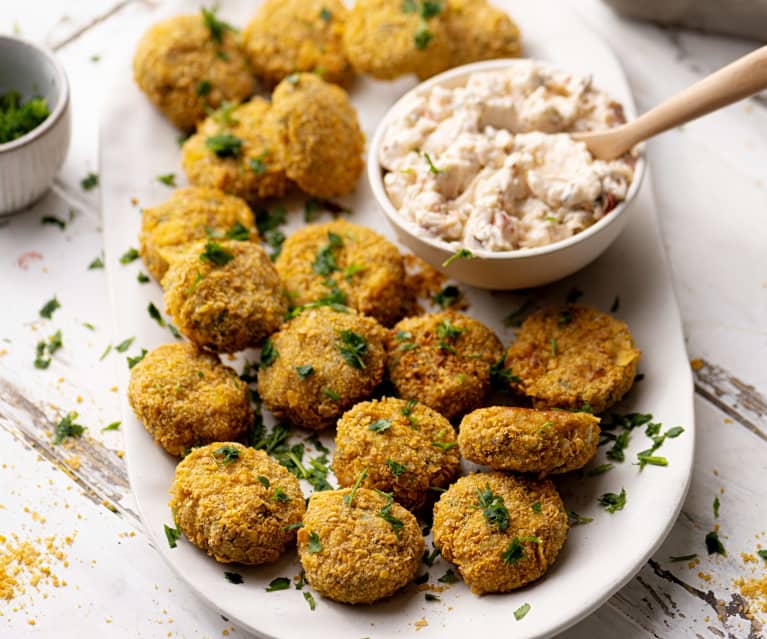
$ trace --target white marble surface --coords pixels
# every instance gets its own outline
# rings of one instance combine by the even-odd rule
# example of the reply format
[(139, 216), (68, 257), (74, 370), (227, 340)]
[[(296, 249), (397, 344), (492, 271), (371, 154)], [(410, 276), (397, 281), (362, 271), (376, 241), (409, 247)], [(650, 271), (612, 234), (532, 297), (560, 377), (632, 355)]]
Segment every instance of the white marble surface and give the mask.
[[(114, 62), (129, 51), (155, 7), (154, 2), (102, 0), (2, 0), (0, 32), (21, 31), (24, 35), (56, 46), (70, 76), (73, 99), (73, 144), (54, 191), (29, 211), (0, 223), (0, 373), (0, 535), (32, 539), (53, 536), (64, 548), (67, 560), (51, 559), (51, 570), (68, 584), (57, 588), (43, 582), (12, 601), (0, 600), (0, 637), (89, 637), (105, 634), (117, 637), (212, 637), (243, 634), (196, 600), (159, 559), (142, 532), (129, 493), (118, 486), (111, 493), (96, 482), (97, 496), (88, 489), (89, 468), (65, 471), (48, 461), (50, 453), (28, 436), (33, 424), (55, 423), (61, 414), (77, 409), (90, 437), (119, 452), (120, 432), (99, 433), (100, 428), (120, 418), (114, 368), (123, 357), (113, 352), (100, 362), (105, 346), (129, 336), (113, 335), (103, 270), (86, 270), (101, 249), (98, 191), (83, 192), (79, 181), (98, 166), (97, 127), (100, 105)], [(754, 435), (753, 428), (767, 430), (765, 407), (758, 402), (767, 392), (767, 258), (767, 101), (758, 97), (650, 141), (648, 150), (664, 234), (682, 314), (690, 357), (704, 360), (697, 374), (696, 421), (699, 445), (692, 488), (680, 520), (654, 560), (602, 609), (563, 635), (568, 639), (623, 637), (761, 637), (767, 613), (755, 610), (754, 620), (714, 610), (716, 600), (730, 602), (737, 591), (732, 580), (743, 573), (766, 577), (765, 561), (744, 564), (740, 552), (754, 552), (758, 542), (767, 545), (764, 517), (767, 440)], [(641, 111), (758, 44), (678, 32), (619, 19), (598, 0), (582, 0), (571, 3), (617, 53), (624, 65)], [(33, 368), (35, 342), (61, 328), (65, 345), (46, 372)], [(707, 557), (702, 537), (718, 522), (728, 557)], [(63, 305), (50, 320), (40, 320), (37, 310), (55, 293)], [(68, 219), (70, 209), (76, 212), (64, 231), (39, 224), (43, 214)], [(670, 564), (666, 558), (694, 552), (701, 554), (701, 565)], [(21, 269), (16, 258), (31, 250), (41, 255)], [(711, 504), (717, 494), (722, 503), (719, 521), (714, 522)]]

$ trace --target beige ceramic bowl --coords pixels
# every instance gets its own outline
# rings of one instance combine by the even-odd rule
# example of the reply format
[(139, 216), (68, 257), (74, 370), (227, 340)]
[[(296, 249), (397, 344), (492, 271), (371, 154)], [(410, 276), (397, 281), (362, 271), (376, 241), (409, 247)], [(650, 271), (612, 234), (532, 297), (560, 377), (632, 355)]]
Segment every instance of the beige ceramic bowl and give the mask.
[[(472, 250), (475, 259), (456, 259), (446, 268), (441, 265), (456, 253), (456, 246), (441, 240), (424, 236), (416, 225), (400, 216), (388, 198), (383, 181), (384, 171), (379, 162), (379, 151), (386, 129), (413, 93), (430, 89), (437, 85), (452, 87), (464, 85), (470, 75), (477, 72), (503, 69), (520, 62), (512, 58), (475, 63), (452, 69), (423, 82), (397, 101), (380, 122), (370, 145), (367, 166), (368, 177), (373, 193), (400, 241), (428, 263), (454, 279), (479, 288), (506, 290), (520, 289), (543, 285), (563, 278), (582, 268), (598, 257), (618, 236), (628, 222), (631, 204), (639, 189), (645, 170), (645, 159), (640, 152), (635, 169), (635, 175), (625, 200), (595, 224), (570, 238), (541, 247), (499, 252)], [(630, 119), (635, 116), (633, 105), (623, 100), (625, 115)]]
[(70, 106), (68, 82), (63, 68), (49, 50), (22, 38), (0, 35), (0, 94), (14, 89), (20, 92), (25, 100), (38, 95), (45, 96), (50, 113), (47, 119), (34, 129), (21, 137), (0, 146), (0, 215), (5, 215), (24, 208), (38, 199), (45, 193), (66, 157), (70, 139)]

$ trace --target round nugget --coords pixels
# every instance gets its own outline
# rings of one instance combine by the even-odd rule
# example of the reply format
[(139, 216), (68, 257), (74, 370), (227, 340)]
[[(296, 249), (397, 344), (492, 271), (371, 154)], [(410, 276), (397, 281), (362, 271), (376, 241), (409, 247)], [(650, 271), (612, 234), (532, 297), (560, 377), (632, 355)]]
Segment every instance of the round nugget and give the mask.
[(233, 562), (254, 565), (275, 561), (295, 539), (295, 525), (300, 523), (305, 510), (305, 501), (298, 480), (285, 468), (262, 451), (231, 442), (217, 442), (194, 450), (178, 464), (171, 490), (172, 498), (170, 502), (176, 525), (192, 543), (220, 562), (228, 563)]
[(335, 300), (374, 318), (386, 326), (392, 324), (402, 316), (402, 287), (405, 276), (403, 257), (395, 246), (381, 235), (370, 229), (340, 219), (329, 223), (305, 226), (288, 237), (275, 264), (293, 305), (300, 306), (335, 296)]
[(333, 469), (340, 486), (352, 486), (366, 467), (368, 472), (361, 486), (393, 493), (394, 499), (410, 511), (420, 509), (426, 502), (433, 488), (446, 488), (458, 473), (460, 465), (460, 456), (453, 428), (449, 421), (435, 411), (417, 402), (392, 398), (359, 403), (344, 414), (337, 423), (336, 448), (333, 459)]
[(267, 115), (270, 110), (269, 102), (259, 97), (255, 97), (240, 106), (226, 105), (211, 115), (198, 127), (198, 131), (185, 142), (182, 149), (182, 166), (190, 182), (198, 186), (217, 188), (252, 202), (283, 195), (287, 187), (287, 181), (284, 170), (283, 146), (267, 123)]
[(358, 402), (368, 398), (383, 378), (385, 359), (383, 341), (386, 331), (374, 319), (352, 312), (337, 312), (327, 307), (307, 310), (291, 320), (264, 345), (258, 377), (259, 394), (264, 404), (276, 417), (309, 429), (318, 430), (332, 426), (343, 412)]
[(256, 15), (246, 27), (243, 34), (243, 46), (257, 75), (269, 86), (273, 86), (294, 72), (314, 72), (329, 82), (344, 84), (351, 80), (353, 70), (343, 50), (343, 33), (347, 11), (341, 0), (266, 0), (260, 7)]
[(287, 304), (278, 275), (270, 259), (261, 247), (251, 242), (226, 240), (220, 242), (208, 240), (189, 245), (188, 250), (172, 263), (162, 282), (165, 292), (165, 304), (179, 330), (198, 346), (219, 352), (231, 353), (257, 345), (280, 326), (287, 310)]
[(511, 383), (513, 388), (532, 398), (533, 405), (537, 408), (557, 407), (587, 409), (595, 413), (601, 413), (622, 398), (632, 386), (641, 352), (635, 346), (630, 330), (625, 323), (595, 309), (582, 306), (571, 305), (564, 307), (551, 307), (539, 310), (528, 317), (521, 327), (514, 342), (507, 352), (506, 364), (516, 378)]
[(457, 566), (464, 580), (475, 594), (505, 592), (519, 588), (542, 577), (556, 559), (567, 537), (568, 517), (563, 503), (552, 482), (548, 480), (536, 480), (494, 472), (486, 472), (463, 476), (441, 496), (434, 509), (433, 533), (434, 543), (444, 558)]
[(186, 187), (175, 190), (169, 199), (155, 207), (143, 209), (141, 230), (139, 234), (140, 254), (147, 268), (156, 280), (161, 281), (167, 270), (170, 262), (177, 258), (186, 249), (188, 244), (204, 238), (209, 234), (235, 236), (239, 239), (258, 240), (258, 235), (251, 210), (243, 200), (226, 194), (216, 189), (197, 187)]
[(450, 66), (457, 66), (482, 60), (520, 56), (522, 52), (519, 28), (505, 12), (491, 5), (485, 0), (448, 0), (449, 11), (446, 12), (446, 28), (449, 36), (450, 50)]
[(349, 99), (348, 95), (342, 88), (324, 81), (315, 74), (303, 73), (289, 76), (276, 87), (272, 99), (272, 107), (269, 113), (269, 127), (284, 149), (284, 163), (286, 175), (308, 194), (319, 197), (333, 197), (349, 193), (355, 186), (363, 170), (364, 137), (361, 131), (356, 112)]
[(253, 415), (247, 388), (233, 369), (222, 364), (217, 356), (203, 352), (188, 343), (163, 344), (153, 350), (131, 369), (128, 391), (128, 399), (138, 418), (155, 440), (171, 455), (180, 456), (191, 447), (215, 441), (237, 440), (244, 435), (252, 421)]
[(201, 14), (176, 16), (153, 25), (143, 36), (139, 43), (133, 59), (134, 78), (139, 87), (156, 107), (174, 124), (182, 130), (192, 130), (196, 124), (205, 118), (207, 109), (216, 108), (223, 103), (240, 101), (252, 94), (255, 88), (254, 78), (233, 30), (214, 18), (211, 12), (203, 9)]
[(458, 439), (462, 456), (470, 461), (488, 466), (497, 470), (537, 473), (542, 477), (551, 474), (564, 473), (584, 467), (596, 454), (600, 431), (598, 417), (582, 412), (537, 410), (504, 406), (495, 406), (476, 410), (464, 417), (461, 423)]
[(387, 367), (391, 381), (403, 399), (417, 399), (449, 419), (479, 406), (490, 387), (490, 368), (502, 357), (503, 349), (501, 343), (493, 331), (480, 322), (461, 313), (446, 311), (403, 319), (393, 327), (387, 338)]
[(407, 3), (400, 0), (358, 0), (347, 16), (344, 38), (346, 53), (355, 70), (383, 80), (388, 80), (413, 73), (423, 80), (450, 67), (450, 45), (448, 32), (445, 25), (448, 8), (439, 3), (427, 3), (437, 10), (424, 19), (418, 2)]
[(303, 521), (304, 525), (298, 532), (298, 547), (299, 557), (307, 579), (312, 588), (324, 596), (343, 603), (371, 603), (390, 596), (414, 578), (420, 566), (424, 543), (416, 518), (397, 503), (375, 491), (363, 488), (318, 492), (311, 495)]

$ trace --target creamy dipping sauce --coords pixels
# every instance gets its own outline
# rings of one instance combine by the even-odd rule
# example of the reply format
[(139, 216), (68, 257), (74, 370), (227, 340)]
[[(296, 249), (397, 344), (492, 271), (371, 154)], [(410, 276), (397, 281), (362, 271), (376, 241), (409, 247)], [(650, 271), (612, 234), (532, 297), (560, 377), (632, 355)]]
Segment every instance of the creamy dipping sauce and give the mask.
[(624, 122), (622, 106), (591, 85), (591, 79), (575, 76), (532, 61), (520, 61), (503, 70), (474, 73), (464, 86), (455, 88), (436, 87), (414, 94), (400, 110), (385, 132), (378, 157), (386, 172), (384, 182), (389, 198), (402, 217), (416, 225), (422, 234), (474, 249), (502, 251), (541, 246), (571, 237), (599, 220), (625, 198), (633, 177), (635, 158), (630, 156), (607, 162), (593, 159), (583, 142), (575, 142), (566, 132), (606, 129)]

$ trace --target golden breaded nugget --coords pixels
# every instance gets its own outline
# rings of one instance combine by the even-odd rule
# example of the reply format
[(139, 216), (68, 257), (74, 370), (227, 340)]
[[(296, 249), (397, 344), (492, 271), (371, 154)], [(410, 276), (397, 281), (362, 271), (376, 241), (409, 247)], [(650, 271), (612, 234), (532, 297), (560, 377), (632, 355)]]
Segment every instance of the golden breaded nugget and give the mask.
[(451, 53), (451, 66), (457, 66), (483, 60), (521, 56), (522, 52), (519, 28), (505, 12), (491, 5), (485, 0), (448, 0), (449, 11), (446, 12), (446, 27), (449, 37)]

